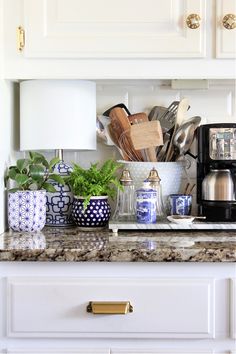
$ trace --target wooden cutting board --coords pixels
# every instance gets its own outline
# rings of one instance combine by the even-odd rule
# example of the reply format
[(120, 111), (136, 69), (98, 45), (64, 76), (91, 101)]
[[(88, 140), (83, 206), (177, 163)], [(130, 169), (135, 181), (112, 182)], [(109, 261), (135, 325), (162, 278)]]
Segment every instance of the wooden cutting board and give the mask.
[(144, 149), (148, 157), (149, 161), (153, 162), (157, 162), (155, 146), (156, 147), (162, 145), (163, 145), (163, 136), (161, 127), (159, 121), (147, 121), (149, 122), (144, 122), (139, 124), (135, 124), (131, 126), (130, 131), (130, 137), (133, 145), (135, 149), (139, 150), (143, 150)]

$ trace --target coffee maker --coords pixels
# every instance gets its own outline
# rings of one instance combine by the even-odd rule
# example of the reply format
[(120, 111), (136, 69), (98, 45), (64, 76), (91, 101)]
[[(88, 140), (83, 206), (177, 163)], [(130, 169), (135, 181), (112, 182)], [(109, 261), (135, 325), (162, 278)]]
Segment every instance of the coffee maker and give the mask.
[(207, 221), (219, 222), (220, 221), (236, 222), (236, 136), (236, 124), (232, 123), (224, 123), (220, 124), (209, 124), (200, 126), (197, 131), (198, 149), (197, 176), (197, 199), (199, 215), (206, 216)]

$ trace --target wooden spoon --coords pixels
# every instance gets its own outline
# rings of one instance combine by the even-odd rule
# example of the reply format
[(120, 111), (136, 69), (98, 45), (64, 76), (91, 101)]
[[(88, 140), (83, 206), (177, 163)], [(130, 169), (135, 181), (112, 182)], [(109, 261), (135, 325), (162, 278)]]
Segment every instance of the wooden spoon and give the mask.
[(127, 115), (123, 109), (119, 107), (115, 107), (110, 111), (109, 116), (111, 119), (111, 127), (113, 132), (116, 136), (119, 143), (120, 147), (122, 150), (127, 159), (137, 161), (143, 161), (143, 158), (141, 152), (134, 149), (134, 148), (129, 135), (131, 126), (130, 122)]

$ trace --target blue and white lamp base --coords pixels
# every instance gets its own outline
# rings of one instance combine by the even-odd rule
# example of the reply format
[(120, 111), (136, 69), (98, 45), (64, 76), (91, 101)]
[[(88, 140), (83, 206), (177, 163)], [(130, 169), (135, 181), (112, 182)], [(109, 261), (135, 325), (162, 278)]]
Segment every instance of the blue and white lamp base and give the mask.
[[(71, 213), (72, 211), (73, 195), (69, 186), (64, 184), (64, 186), (54, 181), (49, 182), (55, 187), (56, 191), (55, 193), (51, 193), (47, 192), (47, 200), (46, 205), (47, 209), (46, 214), (46, 226), (65, 227), (74, 226), (74, 224)], [(53, 173), (59, 174), (62, 176), (68, 176), (72, 170), (72, 167), (64, 163), (64, 161), (60, 161), (55, 167)]]

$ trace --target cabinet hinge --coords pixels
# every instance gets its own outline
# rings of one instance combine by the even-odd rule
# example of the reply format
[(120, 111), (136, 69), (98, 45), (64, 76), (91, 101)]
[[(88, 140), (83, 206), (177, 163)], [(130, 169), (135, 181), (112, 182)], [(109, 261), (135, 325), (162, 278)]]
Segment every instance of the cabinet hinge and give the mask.
[(18, 28), (17, 26), (17, 49), (20, 51), (22, 51), (25, 45), (25, 29), (24, 31), (23, 27), (19, 26)]

